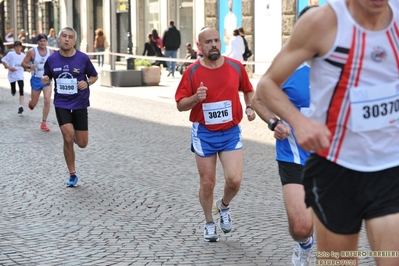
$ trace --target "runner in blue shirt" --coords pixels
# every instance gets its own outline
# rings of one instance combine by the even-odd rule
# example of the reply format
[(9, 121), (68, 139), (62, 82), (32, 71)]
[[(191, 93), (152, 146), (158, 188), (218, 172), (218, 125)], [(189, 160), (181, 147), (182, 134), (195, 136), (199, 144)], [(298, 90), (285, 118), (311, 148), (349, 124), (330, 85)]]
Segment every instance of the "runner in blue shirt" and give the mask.
[[(276, 158), (278, 165), (280, 178), (282, 183), (284, 202), (288, 218), (290, 236), (297, 242), (292, 257), (292, 265), (297, 266), (303, 266), (310, 265), (311, 253), (312, 246), (314, 245), (313, 228), (313, 222), (311, 209), (306, 207), (305, 200), (305, 193), (302, 181), (302, 171), (306, 160), (310, 153), (302, 149), (297, 143), (294, 132), (290, 125), (286, 122), (277, 118), (274, 114), (270, 112), (264, 103), (255, 95), (252, 100), (252, 104), (258, 115), (267, 123), (270, 130), (274, 131), (274, 136), (276, 139)], [(310, 77), (310, 67), (306, 62), (299, 66), (296, 70), (283, 85), (282, 89), (290, 100), (300, 111), (306, 115), (308, 111), (310, 103), (310, 93), (309, 89)], [(307, 6), (301, 11), (300, 16), (306, 12), (309, 8), (315, 6)]]

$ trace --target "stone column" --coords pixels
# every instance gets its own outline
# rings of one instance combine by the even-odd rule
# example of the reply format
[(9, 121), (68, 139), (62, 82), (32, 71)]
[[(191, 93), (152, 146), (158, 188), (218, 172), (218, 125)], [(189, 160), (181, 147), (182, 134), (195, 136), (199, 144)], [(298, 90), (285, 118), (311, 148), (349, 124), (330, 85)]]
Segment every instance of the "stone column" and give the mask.
[(282, 0), (282, 10), (283, 14), (282, 27), (282, 44), (284, 45), (287, 41), (289, 38), (292, 32), (292, 30), (296, 20), (296, 0)]

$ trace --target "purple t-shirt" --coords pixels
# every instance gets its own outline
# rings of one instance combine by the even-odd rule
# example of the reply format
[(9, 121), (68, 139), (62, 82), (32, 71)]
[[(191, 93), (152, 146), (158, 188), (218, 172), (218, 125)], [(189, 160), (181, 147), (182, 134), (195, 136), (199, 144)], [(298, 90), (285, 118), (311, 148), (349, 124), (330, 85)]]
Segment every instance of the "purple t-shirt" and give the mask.
[(44, 75), (47, 75), (50, 79), (54, 79), (55, 83), (54, 92), (54, 106), (56, 107), (74, 110), (87, 108), (90, 104), (89, 99), (90, 93), (89, 89), (80, 90), (75, 94), (61, 94), (57, 93), (57, 85), (56, 78), (76, 78), (78, 82), (82, 80), (87, 80), (89, 77), (98, 75), (88, 56), (77, 49), (75, 55), (68, 57), (63, 56), (57, 51), (48, 57), (44, 67)]

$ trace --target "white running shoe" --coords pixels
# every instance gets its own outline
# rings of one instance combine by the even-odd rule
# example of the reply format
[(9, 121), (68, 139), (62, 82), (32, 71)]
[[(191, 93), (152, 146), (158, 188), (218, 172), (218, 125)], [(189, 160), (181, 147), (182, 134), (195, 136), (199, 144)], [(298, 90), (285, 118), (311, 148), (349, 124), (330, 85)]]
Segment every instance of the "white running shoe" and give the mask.
[(295, 266), (310, 266), (311, 264), (311, 257), (312, 247), (314, 243), (314, 239), (312, 235), (312, 242), (305, 250), (298, 242), (296, 245), (294, 252), (292, 256), (292, 265)]
[(206, 223), (205, 221), (204, 228), (204, 241), (209, 242), (216, 242), (220, 239), (219, 238), (216, 231), (216, 226), (214, 222)]
[(221, 198), (215, 202), (214, 207), (216, 214), (219, 214), (219, 219), (218, 223), (220, 230), (224, 232), (224, 233), (228, 233), (231, 231), (232, 227), (231, 212), (230, 207), (224, 208), (221, 207), (221, 204), (222, 198)]

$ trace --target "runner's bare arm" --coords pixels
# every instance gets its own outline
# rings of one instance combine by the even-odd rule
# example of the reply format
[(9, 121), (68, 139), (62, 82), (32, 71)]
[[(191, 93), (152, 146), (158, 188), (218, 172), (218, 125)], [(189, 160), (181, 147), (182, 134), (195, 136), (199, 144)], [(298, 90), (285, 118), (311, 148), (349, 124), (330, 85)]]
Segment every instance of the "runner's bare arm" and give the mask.
[(206, 95), (207, 87), (204, 86), (203, 81), (202, 83), (201, 81), (200, 86), (197, 90), (192, 96), (181, 99), (178, 103), (177, 101), (177, 109), (180, 111), (186, 111), (190, 110), (197, 104), (202, 101), (206, 98)]
[(34, 52), (32, 48), (31, 50), (29, 50), (26, 54), (24, 59), (21, 65), (24, 69), (27, 69), (31, 67), (31, 61), (33, 60)]
[(256, 117), (256, 115), (255, 111), (252, 106), (252, 104), (251, 104), (254, 93), (254, 91), (250, 91), (252, 92), (244, 92), (243, 94), (244, 96), (244, 100), (246, 104), (245, 113), (246, 114), (249, 121), (253, 121)]

